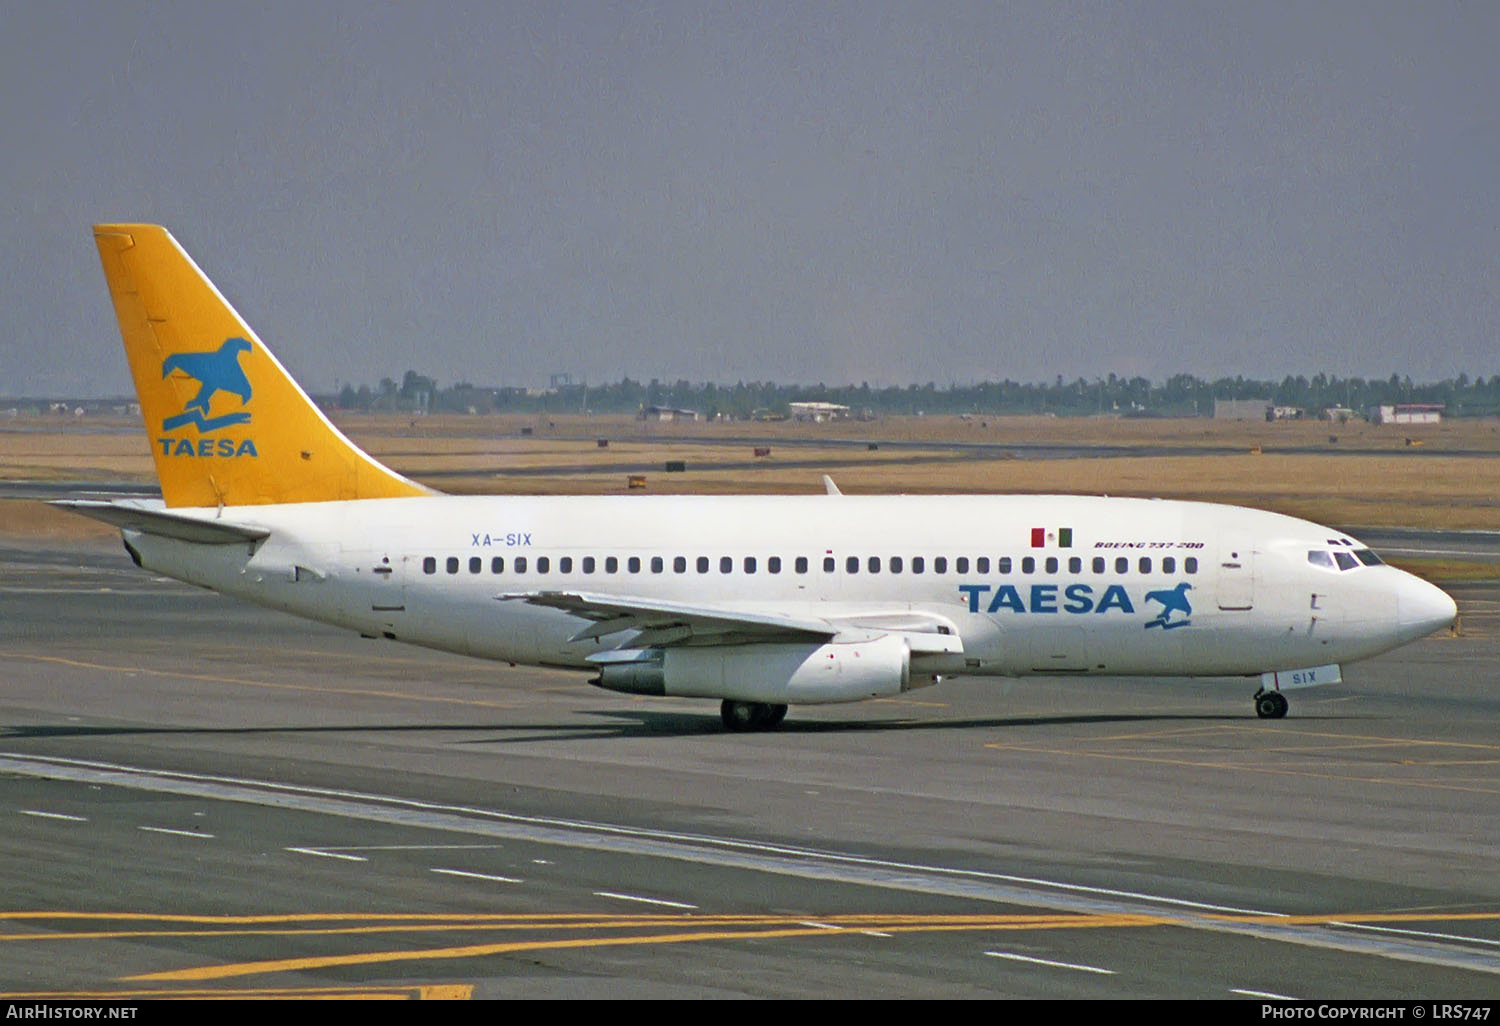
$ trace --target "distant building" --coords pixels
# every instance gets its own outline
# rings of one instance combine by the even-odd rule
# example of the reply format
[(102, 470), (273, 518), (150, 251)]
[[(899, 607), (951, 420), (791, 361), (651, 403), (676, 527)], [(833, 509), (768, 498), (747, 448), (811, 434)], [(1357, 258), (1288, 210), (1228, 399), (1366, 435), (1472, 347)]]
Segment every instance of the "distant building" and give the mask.
[(1350, 408), (1339, 406), (1332, 406), (1326, 408), (1320, 416), (1320, 419), (1337, 423), (1345, 423), (1353, 419), (1355, 415), (1354, 411)]
[(850, 406), (825, 402), (794, 402), (788, 404), (792, 419), (802, 421), (822, 422), (832, 420), (849, 418), (850, 414)]
[(1394, 404), (1371, 407), (1367, 417), (1373, 424), (1437, 424), (1441, 422), (1444, 404)]
[(1304, 416), (1304, 411), (1302, 408), (1293, 406), (1272, 406), (1267, 419), (1274, 420), (1301, 420)]
[(1272, 420), (1273, 403), (1271, 399), (1214, 399), (1213, 418), (1217, 420)]

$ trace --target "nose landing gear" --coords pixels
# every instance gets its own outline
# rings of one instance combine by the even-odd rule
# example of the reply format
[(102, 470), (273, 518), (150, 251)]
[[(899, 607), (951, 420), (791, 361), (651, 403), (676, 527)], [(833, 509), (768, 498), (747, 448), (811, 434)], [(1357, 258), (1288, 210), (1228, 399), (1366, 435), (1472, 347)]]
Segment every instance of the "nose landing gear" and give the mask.
[(1278, 691), (1259, 690), (1253, 697), (1254, 706), (1258, 717), (1264, 719), (1280, 719), (1286, 715), (1289, 705), (1287, 699)]

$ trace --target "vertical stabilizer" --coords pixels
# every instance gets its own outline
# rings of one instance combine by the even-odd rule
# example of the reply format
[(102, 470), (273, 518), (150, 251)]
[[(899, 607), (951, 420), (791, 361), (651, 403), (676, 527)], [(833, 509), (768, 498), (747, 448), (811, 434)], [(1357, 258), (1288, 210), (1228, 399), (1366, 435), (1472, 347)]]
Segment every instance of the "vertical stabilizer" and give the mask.
[(429, 490), (389, 470), (358, 449), (326, 418), (166, 230), (155, 225), (99, 225), (94, 232), (144, 418), (166, 506), (229, 506), (431, 495)]

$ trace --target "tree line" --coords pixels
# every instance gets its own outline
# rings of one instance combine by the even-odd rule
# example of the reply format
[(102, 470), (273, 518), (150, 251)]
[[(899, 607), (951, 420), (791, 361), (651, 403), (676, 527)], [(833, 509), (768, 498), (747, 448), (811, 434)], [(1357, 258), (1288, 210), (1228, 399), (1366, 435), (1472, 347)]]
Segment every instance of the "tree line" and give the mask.
[(786, 415), (790, 403), (819, 401), (847, 405), (855, 415), (976, 414), (1051, 414), (1069, 417), (1104, 414), (1147, 417), (1211, 416), (1215, 399), (1265, 399), (1279, 406), (1296, 407), (1313, 417), (1334, 406), (1362, 413), (1373, 406), (1397, 403), (1443, 403), (1448, 416), (1500, 416), (1500, 374), (1472, 379), (1466, 374), (1436, 383), (1414, 383), (1409, 376), (1393, 374), (1387, 379), (1287, 376), (1279, 382), (1236, 377), (1207, 380), (1182, 373), (1157, 384), (1143, 377), (1057, 378), (1051, 383), (1006, 381), (940, 385), (933, 383), (878, 387), (868, 385), (784, 385), (767, 382), (741, 382), (731, 385), (656, 380), (642, 382), (627, 378), (603, 385), (567, 384), (543, 391), (456, 383), (445, 386), (415, 371), (407, 371), (400, 381), (385, 377), (375, 387), (346, 385), (336, 397), (322, 397), (340, 408), (373, 411), (487, 413), (634, 413), (650, 406), (694, 410), (706, 418)]

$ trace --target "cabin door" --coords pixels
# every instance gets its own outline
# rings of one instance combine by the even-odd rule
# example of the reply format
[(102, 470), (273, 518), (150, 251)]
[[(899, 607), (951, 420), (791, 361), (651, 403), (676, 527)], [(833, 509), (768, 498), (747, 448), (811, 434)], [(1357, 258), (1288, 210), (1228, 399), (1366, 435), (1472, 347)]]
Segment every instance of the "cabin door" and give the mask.
[(1254, 591), (1253, 578), (1253, 549), (1249, 538), (1244, 536), (1226, 536), (1221, 540), (1217, 574), (1218, 608), (1222, 610), (1248, 610), (1253, 608)]

